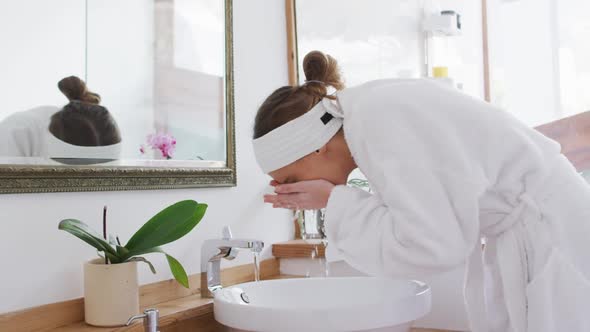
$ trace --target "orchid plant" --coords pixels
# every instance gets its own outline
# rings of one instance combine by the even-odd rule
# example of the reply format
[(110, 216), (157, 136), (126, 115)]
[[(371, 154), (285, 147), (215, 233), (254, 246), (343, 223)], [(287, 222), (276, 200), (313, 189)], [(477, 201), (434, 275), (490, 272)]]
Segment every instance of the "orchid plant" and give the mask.
[[(160, 133), (147, 135), (146, 145), (153, 150), (157, 150), (161, 153), (164, 158), (168, 159), (172, 159), (176, 146), (176, 139), (172, 135), (168, 134)], [(140, 149), (141, 154), (145, 154), (146, 150), (146, 146), (141, 144)]]
[(109, 235), (107, 241), (106, 222), (106, 208), (103, 221), (103, 236), (92, 230), (84, 223), (75, 219), (66, 219), (61, 221), (58, 228), (75, 236), (97, 249), (100, 257), (104, 258), (106, 264), (117, 264), (134, 261), (140, 261), (148, 264), (152, 272), (156, 273), (154, 266), (146, 259), (140, 255), (152, 253), (161, 253), (165, 255), (170, 269), (175, 279), (182, 285), (187, 288), (189, 287), (188, 276), (184, 268), (175, 258), (164, 252), (161, 246), (177, 240), (190, 232), (200, 221), (203, 217), (207, 208), (207, 204), (200, 204), (192, 200), (185, 200), (169, 206), (157, 214), (144, 224), (130, 239), (125, 246), (121, 245), (119, 238)]

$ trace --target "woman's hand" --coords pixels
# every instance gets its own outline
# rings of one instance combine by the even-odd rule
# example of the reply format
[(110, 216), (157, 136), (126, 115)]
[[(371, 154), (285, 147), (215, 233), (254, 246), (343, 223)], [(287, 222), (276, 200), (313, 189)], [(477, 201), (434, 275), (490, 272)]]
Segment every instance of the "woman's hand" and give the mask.
[(312, 210), (325, 208), (332, 190), (335, 186), (335, 185), (325, 180), (313, 180), (287, 184), (280, 184), (275, 181), (271, 181), (271, 185), (275, 187), (275, 191), (276, 195), (264, 195), (264, 202), (272, 204), (274, 208), (298, 209), (303, 210)]

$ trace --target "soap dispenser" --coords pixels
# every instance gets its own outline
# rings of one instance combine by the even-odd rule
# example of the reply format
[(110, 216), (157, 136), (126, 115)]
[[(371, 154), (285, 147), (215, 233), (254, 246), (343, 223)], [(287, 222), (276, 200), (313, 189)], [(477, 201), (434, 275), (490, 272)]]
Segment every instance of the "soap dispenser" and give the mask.
[(143, 319), (144, 332), (159, 332), (158, 328), (159, 320), (159, 311), (155, 309), (146, 309), (143, 314), (134, 316), (130, 318), (126, 324), (128, 326), (136, 320)]

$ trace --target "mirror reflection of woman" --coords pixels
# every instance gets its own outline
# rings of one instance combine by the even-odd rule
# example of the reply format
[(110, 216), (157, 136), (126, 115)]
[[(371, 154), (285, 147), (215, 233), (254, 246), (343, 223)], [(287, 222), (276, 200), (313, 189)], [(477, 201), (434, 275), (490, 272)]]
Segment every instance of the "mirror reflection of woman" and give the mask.
[(116, 122), (108, 110), (100, 104), (100, 96), (88, 90), (84, 81), (74, 76), (70, 76), (59, 81), (58, 87), (70, 102), (61, 108), (53, 106), (41, 106), (25, 111), (14, 113), (0, 122), (0, 157), (31, 157), (117, 159), (120, 154), (121, 135)]
[[(303, 65), (307, 81), (304, 85), (281, 87), (271, 94), (259, 109), (254, 126), (254, 151), (261, 168), (274, 179), (275, 194), (266, 196), (265, 201), (277, 208), (302, 209), (326, 208), (325, 225), (328, 240), (327, 255), (336, 254), (364, 273), (400, 278), (417, 278), (461, 267), (466, 262), (465, 299), (472, 332), (521, 332), (590, 331), (590, 187), (561, 153), (559, 144), (522, 123), (506, 112), (451, 88), (429, 80), (380, 80), (345, 89), (335, 59), (316, 51), (306, 55)], [(357, 166), (370, 181), (372, 193), (346, 186), (347, 177)], [(334, 94), (328, 93), (328, 87), (339, 91)], [(481, 246), (481, 239), (486, 239), (485, 251)]]

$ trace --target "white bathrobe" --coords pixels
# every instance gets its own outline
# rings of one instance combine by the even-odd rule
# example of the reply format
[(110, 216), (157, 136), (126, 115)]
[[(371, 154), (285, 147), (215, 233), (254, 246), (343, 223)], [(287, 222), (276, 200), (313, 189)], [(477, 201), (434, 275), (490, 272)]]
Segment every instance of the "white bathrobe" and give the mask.
[[(561, 153), (559, 144), (523, 124), (504, 111), (435, 82), (424, 80), (381, 80), (338, 92), (338, 100), (344, 114), (344, 133), (356, 163), (369, 180), (373, 193), (338, 185), (331, 194), (326, 213), (326, 228), (330, 249), (356, 268), (368, 274), (403, 278), (416, 278), (450, 269), (466, 263), (465, 299), (473, 332), (521, 332), (590, 331), (590, 187)], [(481, 238), (486, 240), (485, 252), (481, 247)]]
[(47, 149), (46, 138), (50, 122), (51, 116), (60, 110), (57, 106), (41, 106), (25, 111), (17, 112), (0, 121), (0, 157), (43, 157), (47, 156)]
[(49, 126), (53, 115), (61, 109), (53, 106), (41, 106), (25, 111), (17, 112), (0, 121), (0, 162), (16, 160), (21, 162), (32, 163), (30, 159), (17, 159), (20, 157), (40, 157), (43, 163), (54, 163), (46, 158), (80, 159), (85, 159), (106, 160), (119, 159), (121, 155), (122, 143), (118, 143), (104, 146), (79, 146), (70, 144), (60, 140), (49, 131)]

